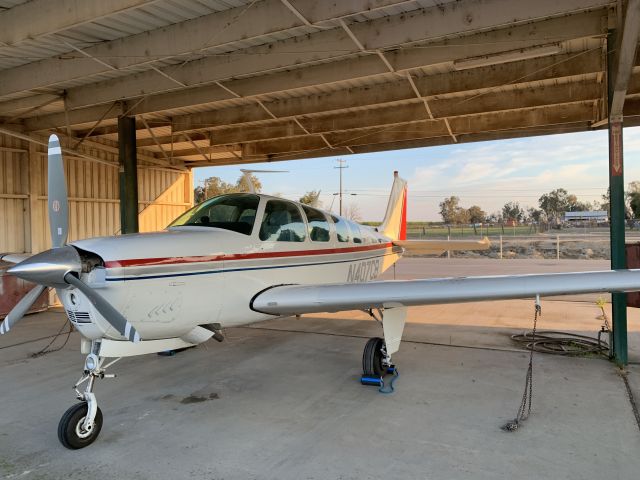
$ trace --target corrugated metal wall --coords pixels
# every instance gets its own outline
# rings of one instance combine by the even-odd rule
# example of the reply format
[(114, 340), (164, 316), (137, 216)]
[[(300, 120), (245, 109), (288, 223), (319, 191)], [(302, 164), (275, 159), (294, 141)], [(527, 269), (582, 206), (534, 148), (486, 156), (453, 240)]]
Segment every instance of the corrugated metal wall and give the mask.
[[(44, 147), (31, 146), (32, 154), (25, 142), (5, 136), (0, 136), (0, 252), (42, 251), (50, 246), (47, 211), (47, 165)], [(68, 188), (70, 217), (69, 240), (116, 234), (120, 233), (118, 170), (116, 166), (64, 155), (65, 170)], [(145, 167), (138, 170), (139, 192), (140, 232), (162, 230), (173, 219), (190, 207), (192, 200), (192, 182), (190, 173)], [(90, 152), (93, 157), (105, 159), (109, 154), (98, 150)]]
[(27, 151), (22, 141), (8, 137), (0, 136), (0, 252), (22, 252), (29, 247), (28, 230), (29, 226), (28, 215), (29, 202), (28, 197), (28, 170), (22, 167), (28, 163)]

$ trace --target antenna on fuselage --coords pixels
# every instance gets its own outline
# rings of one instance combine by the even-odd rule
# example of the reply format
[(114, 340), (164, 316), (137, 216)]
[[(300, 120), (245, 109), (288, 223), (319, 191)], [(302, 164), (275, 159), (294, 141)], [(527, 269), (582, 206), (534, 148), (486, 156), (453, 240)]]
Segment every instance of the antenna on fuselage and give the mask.
[(246, 184), (250, 193), (256, 193), (253, 183), (251, 179), (251, 173), (287, 173), (290, 171), (274, 170), (266, 170), (244, 169), (240, 169), (244, 177), (242, 177)]

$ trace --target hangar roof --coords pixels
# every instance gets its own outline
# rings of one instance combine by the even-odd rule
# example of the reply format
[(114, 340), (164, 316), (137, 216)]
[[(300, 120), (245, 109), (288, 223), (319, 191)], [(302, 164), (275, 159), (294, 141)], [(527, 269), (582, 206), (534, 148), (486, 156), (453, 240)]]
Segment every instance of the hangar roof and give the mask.
[(618, 29), (610, 50), (618, 101), (612, 108), (625, 115), (625, 125), (640, 123), (640, 60), (636, 55), (640, 17), (640, 0), (621, 2), (604, 0), (350, 0), (342, 2), (303, 0), (0, 0), (0, 131), (35, 140), (55, 130), (68, 148), (90, 157), (92, 149), (112, 151), (117, 147), (117, 117), (124, 114), (136, 116), (139, 157), (143, 162), (177, 168), (340, 155), (492, 139), (587, 130), (607, 124), (607, 31)]

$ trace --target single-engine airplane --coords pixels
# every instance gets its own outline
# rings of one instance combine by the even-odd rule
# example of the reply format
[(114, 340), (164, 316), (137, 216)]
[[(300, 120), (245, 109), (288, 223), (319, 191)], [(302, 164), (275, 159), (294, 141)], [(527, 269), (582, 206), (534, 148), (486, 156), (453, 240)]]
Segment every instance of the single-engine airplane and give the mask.
[(11, 311), (0, 326), (2, 335), (10, 331), (47, 287), (55, 288), (69, 320), (81, 335), (81, 350), (85, 355), (83, 374), (75, 386), (79, 401), (63, 414), (58, 427), (58, 438), (66, 448), (80, 449), (96, 441), (104, 420), (93, 391), (96, 379), (112, 376), (105, 372), (118, 358), (195, 346), (212, 338), (222, 340), (221, 328), (243, 325), (280, 316), (362, 309), (381, 322), (383, 336), (369, 339), (363, 353), (363, 378), (381, 379), (393, 366), (390, 356), (399, 350), (408, 306), (594, 292), (640, 290), (640, 270), (372, 282), (410, 249), (430, 254), (448, 250), (489, 248), (488, 240), (473, 242), (406, 240), (407, 183), (396, 174), (382, 225), (376, 228), (359, 225), (337, 215), (291, 201), (255, 193), (231, 194), (210, 198), (176, 218), (165, 231), (79, 240), (67, 244), (68, 220), (67, 196), (59, 138), (52, 134), (48, 150), (48, 203), (52, 249), (27, 257), (8, 253), (0, 258), (16, 264), (7, 272), (37, 284)]

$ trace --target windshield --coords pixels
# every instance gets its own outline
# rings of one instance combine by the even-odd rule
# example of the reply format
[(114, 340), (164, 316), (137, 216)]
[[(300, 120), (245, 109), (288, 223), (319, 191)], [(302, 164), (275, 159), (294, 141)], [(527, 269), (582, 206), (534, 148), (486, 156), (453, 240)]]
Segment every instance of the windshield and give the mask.
[(230, 194), (216, 197), (209, 199), (187, 211), (171, 223), (169, 227), (187, 226), (212, 227), (229, 230), (243, 234), (250, 235), (253, 229), (257, 210), (260, 199), (257, 195), (247, 194)]

